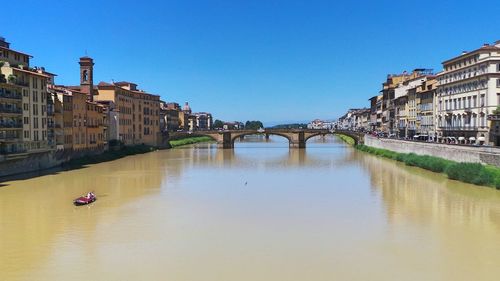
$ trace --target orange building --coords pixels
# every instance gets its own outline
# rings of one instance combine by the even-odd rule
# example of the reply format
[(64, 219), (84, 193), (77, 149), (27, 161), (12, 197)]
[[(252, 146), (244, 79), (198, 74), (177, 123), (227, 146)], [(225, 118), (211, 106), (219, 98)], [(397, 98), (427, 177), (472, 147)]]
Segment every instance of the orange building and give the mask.
[(120, 115), (118, 134), (121, 141), (128, 145), (145, 144), (153, 146), (158, 145), (160, 134), (160, 118), (159, 114), (160, 104), (160, 97), (157, 95), (153, 95), (137, 89), (137, 85), (133, 83), (127, 82), (108, 83), (102, 82), (97, 85), (98, 93), (93, 97), (97, 101), (111, 101), (115, 103)]

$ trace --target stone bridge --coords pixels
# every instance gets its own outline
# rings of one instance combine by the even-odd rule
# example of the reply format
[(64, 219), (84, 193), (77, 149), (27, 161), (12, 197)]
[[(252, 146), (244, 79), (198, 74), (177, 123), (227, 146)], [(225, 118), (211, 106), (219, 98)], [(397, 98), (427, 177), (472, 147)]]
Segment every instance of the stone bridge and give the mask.
[(305, 148), (307, 140), (313, 137), (322, 135), (323, 136), (329, 134), (343, 134), (352, 137), (356, 144), (361, 143), (364, 141), (363, 133), (340, 130), (326, 130), (304, 129), (267, 129), (263, 130), (235, 130), (213, 131), (196, 131), (190, 134), (186, 132), (173, 132), (169, 134), (169, 139), (176, 139), (191, 136), (206, 136), (210, 137), (216, 141), (219, 148), (228, 149), (234, 148), (234, 141), (247, 135), (265, 135), (267, 139), (271, 135), (281, 136), (289, 140), (289, 148)]

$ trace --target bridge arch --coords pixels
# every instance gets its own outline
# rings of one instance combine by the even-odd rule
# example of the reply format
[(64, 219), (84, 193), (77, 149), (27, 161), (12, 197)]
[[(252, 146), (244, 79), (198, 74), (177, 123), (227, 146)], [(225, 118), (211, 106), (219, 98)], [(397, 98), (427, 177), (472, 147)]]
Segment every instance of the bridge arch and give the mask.
[(355, 143), (356, 144), (363, 143), (364, 139), (363, 133), (349, 131), (337, 130), (332, 131), (328, 130), (318, 130), (290, 129), (286, 130), (280, 129), (275, 130), (267, 130), (263, 131), (253, 130), (237, 130), (215, 131), (200, 131), (190, 134), (186, 132), (179, 132), (171, 133), (168, 137), (170, 140), (178, 138), (194, 136), (206, 136), (210, 137), (216, 141), (219, 148), (229, 149), (234, 148), (234, 141), (241, 136), (262, 134), (269, 135), (277, 135), (286, 138), (289, 142), (289, 148), (305, 148), (307, 140), (318, 135), (337, 134), (343, 134), (353, 138)]
[(236, 139), (246, 136), (253, 135), (274, 135), (282, 137), (287, 139), (290, 145), (292, 142), (292, 138), (291, 136), (284, 133), (274, 132), (261, 132), (255, 131), (257, 132), (250, 132), (234, 133), (232, 136), (231, 143), (232, 147), (234, 147), (234, 143)]
[(346, 135), (350, 137), (354, 140), (355, 144), (356, 145), (360, 143), (360, 135), (354, 132), (346, 131), (322, 131), (320, 132), (308, 133), (305, 137), (305, 142), (314, 137), (319, 136), (331, 134), (332, 135), (337, 135), (341, 134)]

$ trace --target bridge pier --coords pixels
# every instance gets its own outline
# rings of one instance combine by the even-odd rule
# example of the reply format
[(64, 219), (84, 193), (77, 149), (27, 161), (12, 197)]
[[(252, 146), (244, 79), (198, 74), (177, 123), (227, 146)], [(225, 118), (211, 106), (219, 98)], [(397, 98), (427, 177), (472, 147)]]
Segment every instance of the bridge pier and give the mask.
[(306, 145), (305, 141), (300, 141), (296, 142), (294, 141), (290, 141), (289, 144), (289, 148), (296, 149), (302, 149), (306, 147)]

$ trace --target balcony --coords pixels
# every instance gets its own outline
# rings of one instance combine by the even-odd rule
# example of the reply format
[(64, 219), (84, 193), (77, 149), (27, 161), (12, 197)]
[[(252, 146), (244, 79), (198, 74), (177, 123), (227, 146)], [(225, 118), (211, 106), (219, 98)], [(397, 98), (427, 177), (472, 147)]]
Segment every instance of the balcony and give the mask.
[(0, 92), (0, 98), (9, 99), (22, 100), (22, 95), (18, 93), (13, 93), (9, 91), (3, 91), (5, 92)]
[(476, 131), (480, 128), (476, 126), (439, 126), (440, 129), (446, 131)]
[(20, 108), (5, 107), (1, 107), (0, 105), (0, 113), (18, 114), (22, 114), (22, 109)]
[(23, 125), (21, 124), (12, 124), (0, 123), (0, 129), (22, 129), (23, 127)]
[(7, 82), (10, 84), (12, 84), (23, 87), (29, 87), (29, 82), (19, 81), (15, 80), (11, 80)]
[(429, 103), (425, 104), (421, 104), (418, 106), (421, 111), (432, 111), (433, 109), (433, 105), (432, 103)]
[(9, 132), (0, 134), (0, 141), (8, 142), (15, 141), (21, 141), (22, 139), (23, 138), (19, 135), (15, 134), (15, 132), (11, 131)]

